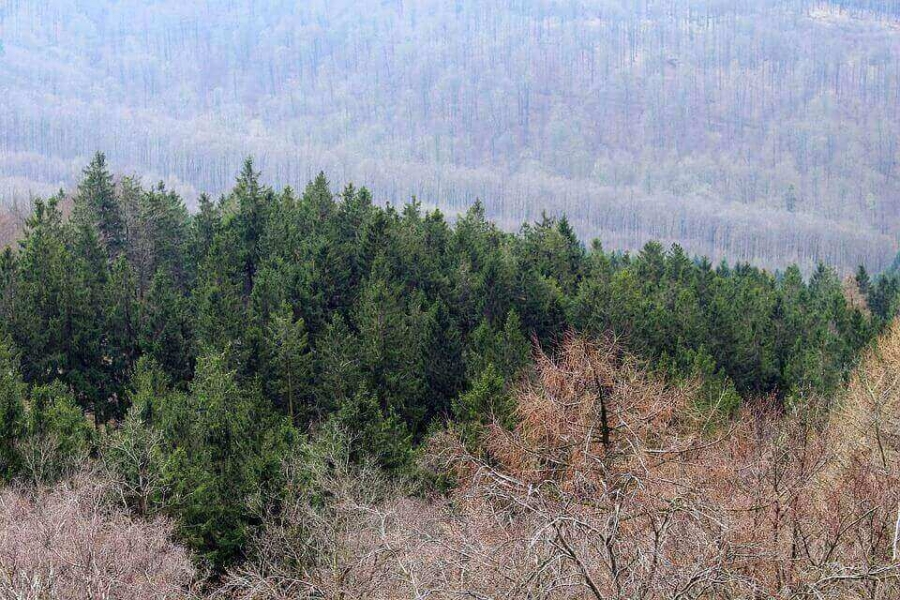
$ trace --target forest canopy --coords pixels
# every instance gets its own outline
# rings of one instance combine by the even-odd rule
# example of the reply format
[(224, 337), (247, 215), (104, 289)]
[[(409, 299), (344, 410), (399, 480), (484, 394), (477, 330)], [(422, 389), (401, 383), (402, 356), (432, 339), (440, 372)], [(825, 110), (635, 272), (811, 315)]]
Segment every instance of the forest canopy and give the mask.
[[(113, 176), (103, 153), (97, 153), (72, 192), (36, 201), (20, 242), (0, 253), (0, 479), (0, 519), (12, 524), (0, 538), (0, 559), (22, 565), (0, 590), (36, 585), (50, 595), (127, 588), (142, 569), (141, 588), (162, 598), (196, 580), (223, 598), (256, 598), (260, 588), (277, 597), (337, 597), (350, 588), (389, 598), (397, 573), (388, 561), (369, 565), (366, 556), (407, 556), (391, 544), (430, 546), (419, 567), (443, 589), (508, 589), (500, 560), (523, 569), (544, 551), (583, 586), (615, 585), (616, 575), (577, 567), (580, 554), (598, 558), (611, 549), (585, 533), (610, 525), (602, 507), (611, 502), (649, 526), (674, 518), (653, 547), (640, 528), (613, 528), (640, 566), (645, 557), (689, 556), (708, 585), (724, 585), (715, 573), (728, 570), (728, 586), (772, 588), (850, 568), (855, 575), (836, 589), (879, 583), (893, 573), (890, 567), (858, 567), (858, 555), (881, 561), (893, 513), (889, 480), (844, 456), (875, 457), (869, 427), (871, 416), (894, 410), (890, 355), (869, 357), (860, 380), (859, 361), (879, 335), (898, 336), (891, 323), (900, 305), (900, 274), (869, 275), (864, 267), (845, 280), (822, 264), (807, 278), (795, 265), (775, 274), (746, 264), (718, 264), (652, 241), (632, 255), (581, 242), (566, 218), (546, 216), (509, 234), (488, 219), (479, 202), (453, 222), (413, 200), (402, 206), (380, 205), (366, 188), (347, 185), (337, 193), (321, 172), (302, 192), (265, 186), (252, 159), (246, 159), (232, 189), (215, 201), (202, 194), (196, 214), (164, 183), (145, 189), (136, 178)], [(771, 561), (747, 563), (740, 552), (707, 556), (701, 546), (740, 543), (780, 557), (784, 526), (810, 537), (823, 526), (841, 530), (788, 572)], [(800, 503), (785, 517), (769, 500), (780, 497), (783, 471), (789, 488), (826, 496), (833, 489), (814, 477), (835, 477), (835, 489), (856, 490), (834, 515)], [(858, 437), (828, 445), (830, 416), (848, 385), (858, 404), (846, 421), (859, 423)], [(678, 576), (634, 567), (654, 599)], [(58, 553), (43, 553), (27, 539), (25, 524), (54, 532)], [(536, 543), (491, 550), (478, 522), (492, 535), (533, 535)], [(485, 553), (473, 583), (454, 578), (458, 556)], [(95, 552), (93, 576), (61, 568)], [(523, 572), (518, 591), (559, 585)], [(711, 506), (681, 496), (681, 487), (709, 490)], [(733, 515), (723, 498), (768, 508)], [(744, 537), (757, 514), (775, 529)], [(417, 538), (421, 527), (434, 527), (450, 536)], [(543, 520), (574, 519), (571, 526), (549, 530)], [(341, 563), (351, 579), (333, 578), (330, 565)], [(820, 566), (825, 553), (845, 562)], [(690, 462), (695, 453), (716, 475)], [(123, 555), (121, 569), (110, 568), (115, 553)], [(512, 502), (526, 512), (506, 518)], [(860, 546), (856, 534), (878, 536)], [(723, 526), (710, 530), (705, 514)], [(674, 492), (665, 478), (678, 473)]]
[(900, 1), (878, 0), (0, 0), (0, 600), (396, 600), (585, 600), (898, 600), (900, 585)]
[(487, 219), (480, 203), (451, 224), (439, 210), (424, 210), (416, 200), (400, 207), (378, 205), (369, 190), (348, 185), (337, 195), (321, 173), (301, 193), (264, 186), (252, 160), (246, 160), (233, 189), (215, 202), (203, 194), (197, 214), (189, 214), (181, 197), (161, 183), (146, 190), (133, 178), (114, 179), (100, 153), (83, 172), (67, 218), (61, 210), (64, 195), (37, 201), (17, 249), (7, 248), (0, 263), (0, 324), (20, 356), (22, 373), (28, 383), (50, 385), (59, 380), (99, 423), (126, 415), (130, 377), (138, 364), (153, 364), (176, 389), (189, 389), (199, 364), (214, 365), (232, 374), (236, 385), (255, 386), (297, 425), (362, 402), (416, 437), (451, 411), (454, 398), (487, 373), (509, 378), (527, 362), (531, 343), (552, 344), (570, 329), (596, 335), (612, 332), (631, 351), (676, 376), (710, 375), (738, 396), (771, 394), (787, 401), (832, 391), (843, 382), (857, 355), (897, 311), (897, 274), (870, 276), (862, 266), (854, 278), (843, 280), (822, 264), (806, 279), (796, 266), (774, 274), (746, 264), (718, 265), (652, 241), (634, 254), (606, 251), (598, 239), (586, 248), (566, 218), (546, 217), (509, 234)]

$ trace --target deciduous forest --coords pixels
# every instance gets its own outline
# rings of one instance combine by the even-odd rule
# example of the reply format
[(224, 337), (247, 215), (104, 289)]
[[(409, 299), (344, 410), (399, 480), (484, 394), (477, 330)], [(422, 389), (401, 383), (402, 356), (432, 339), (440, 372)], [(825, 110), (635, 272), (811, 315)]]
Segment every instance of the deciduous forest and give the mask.
[(665, 0), (501, 0), (339, 0), (269, 1), (3, 0), (0, 9), (0, 197), (24, 206), (32, 195), (46, 196), (73, 185), (96, 149), (104, 149), (121, 172), (164, 181), (196, 208), (200, 192), (224, 193), (246, 154), (253, 154), (273, 185), (300, 187), (322, 169), (339, 185), (365, 181), (378, 199), (401, 204), (414, 195), (451, 216), (464, 214), (480, 197), (487, 216), (508, 231), (542, 215), (567, 216), (574, 231), (585, 239), (602, 238), (609, 249), (637, 251), (649, 240), (681, 244), (689, 253), (783, 269), (794, 263), (807, 275), (822, 261), (847, 274), (861, 264), (880, 272), (894, 260), (900, 228), (900, 146), (900, 27), (896, 3), (888, 0)]
[(583, 244), (566, 218), (544, 217), (509, 234), (488, 219), (478, 202), (453, 222), (415, 202), (382, 206), (364, 186), (335, 190), (321, 173), (299, 191), (266, 187), (251, 158), (245, 161), (232, 189), (215, 202), (203, 194), (193, 215), (177, 192), (114, 175), (98, 152), (69, 196), (36, 200), (21, 240), (0, 255), (0, 437), (0, 594), (5, 598), (424, 598), (483, 597), (526, 598), (895, 598), (900, 587), (897, 538), (900, 333), (893, 321), (900, 301), (900, 274), (869, 275), (864, 266), (845, 280), (823, 264), (806, 278), (796, 266), (774, 274), (743, 263), (717, 265), (654, 241), (633, 254), (605, 250), (599, 241)]

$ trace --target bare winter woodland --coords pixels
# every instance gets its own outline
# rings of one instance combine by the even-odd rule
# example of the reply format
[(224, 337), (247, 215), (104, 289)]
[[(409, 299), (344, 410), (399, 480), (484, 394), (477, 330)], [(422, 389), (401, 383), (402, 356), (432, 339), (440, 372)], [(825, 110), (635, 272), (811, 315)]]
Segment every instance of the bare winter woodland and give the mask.
[(862, 264), (877, 272), (895, 257), (900, 226), (900, 118), (900, 24), (895, 1), (748, 0), (565, 0), (561, 1), (307, 0), (190, 2), (3, 0), (0, 4), (0, 192), (7, 202), (68, 187), (95, 149), (106, 151), (115, 170), (167, 181), (192, 201), (201, 190), (216, 194), (229, 187), (244, 155), (252, 154), (273, 183), (300, 186), (322, 168), (336, 181), (371, 184), (378, 200), (403, 202), (413, 194), (454, 214), (482, 196), (492, 217), (511, 229), (545, 211), (566, 213), (583, 238), (601, 237), (608, 248), (634, 249), (650, 239), (681, 243), (689, 252), (780, 267), (795, 261), (807, 269), (820, 260), (847, 270)]
[(31, 490), (24, 488), (6, 488), (0, 491), (0, 598), (7, 600), (92, 600), (101, 598), (161, 600), (183, 596), (194, 577), (195, 571), (187, 552), (170, 542), (171, 529), (162, 522), (146, 523), (133, 520), (122, 510), (111, 506), (107, 496), (110, 490), (95, 476), (82, 475), (53, 489)]

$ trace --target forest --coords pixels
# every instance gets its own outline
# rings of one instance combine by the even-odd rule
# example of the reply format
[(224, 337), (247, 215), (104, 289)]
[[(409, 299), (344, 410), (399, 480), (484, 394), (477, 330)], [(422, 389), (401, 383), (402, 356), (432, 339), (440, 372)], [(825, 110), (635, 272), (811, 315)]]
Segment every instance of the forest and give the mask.
[(120, 171), (152, 181), (163, 180), (196, 210), (201, 192), (226, 193), (245, 155), (253, 154), (273, 185), (300, 187), (324, 168), (339, 186), (365, 180), (376, 198), (401, 204), (412, 196), (452, 217), (462, 215), (481, 198), (486, 217), (511, 232), (522, 222), (565, 215), (581, 239), (602, 238), (609, 250), (638, 252), (649, 240), (679, 244), (689, 253), (783, 270), (793, 263), (808, 277), (822, 261), (846, 275), (861, 264), (878, 273), (894, 261), (900, 229), (900, 118), (900, 26), (897, 3), (890, 0), (497, 0), (304, 0), (175, 2), (171, 0), (3, 0), (0, 13), (0, 200), (25, 207), (32, 195), (47, 196), (74, 185), (96, 148), (106, 149)]
[(113, 176), (104, 154), (97, 153), (72, 191), (36, 201), (20, 240), (0, 257), (0, 598), (221, 598), (225, 599), (348, 598), (896, 598), (899, 588), (900, 429), (900, 273), (869, 274), (864, 266), (845, 279), (823, 264), (806, 277), (796, 265), (774, 273), (742, 263), (720, 265), (653, 241), (634, 253), (606, 250), (598, 239), (586, 245), (565, 217), (545, 216), (510, 233), (488, 219), (480, 202), (453, 221), (413, 200), (401, 206), (377, 202), (366, 187), (334, 189), (322, 172), (299, 191), (265, 185), (252, 159), (246, 159), (232, 188), (216, 200), (201, 194), (195, 213), (164, 183), (145, 188), (136, 178)]

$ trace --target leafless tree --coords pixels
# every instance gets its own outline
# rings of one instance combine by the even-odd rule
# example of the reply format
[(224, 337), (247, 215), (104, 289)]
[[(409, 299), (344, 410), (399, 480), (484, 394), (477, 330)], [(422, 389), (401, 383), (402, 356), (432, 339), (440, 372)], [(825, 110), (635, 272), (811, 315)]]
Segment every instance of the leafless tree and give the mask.
[[(896, 475), (877, 461), (877, 436), (870, 426), (863, 445), (841, 443), (849, 434), (842, 424), (760, 402), (729, 423), (710, 427), (710, 416), (695, 408), (693, 384), (673, 386), (650, 374), (611, 343), (592, 344), (572, 336), (554, 356), (539, 354), (534, 374), (516, 392), (518, 424), (511, 432), (495, 425), (484, 439), (484, 452), (475, 457), (450, 430), (431, 439), (430, 462), (456, 474), (458, 486), (448, 498), (398, 499), (339, 459), (322, 480), (328, 501), (311, 511), (307, 500), (283, 515), (263, 538), (257, 562), (233, 574), (219, 594), (235, 598), (556, 598), (637, 599), (787, 598), (809, 600), (849, 598), (888, 600), (900, 593), (894, 550), (898, 499)], [(871, 358), (852, 387), (846, 410), (859, 412), (853, 393), (872, 372)]]
[(131, 600), (135, 599), (166, 600), (187, 597), (194, 574), (187, 552), (170, 541), (171, 527), (163, 521), (144, 522), (134, 520), (126, 513), (111, 506), (108, 500), (109, 490), (96, 475), (81, 474), (52, 488), (29, 489), (13, 486), (0, 490), (0, 598), (7, 600)]

